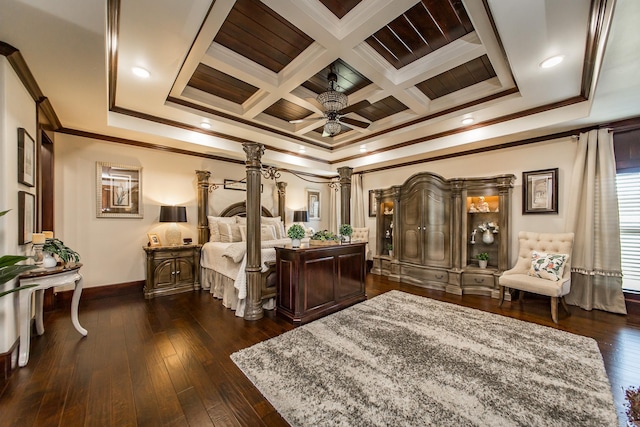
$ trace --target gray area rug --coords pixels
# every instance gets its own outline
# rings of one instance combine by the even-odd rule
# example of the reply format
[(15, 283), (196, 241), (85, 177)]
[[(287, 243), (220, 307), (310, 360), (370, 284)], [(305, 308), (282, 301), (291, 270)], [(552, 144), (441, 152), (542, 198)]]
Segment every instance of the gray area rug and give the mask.
[(609, 382), (595, 340), (523, 321), (396, 291), (392, 291), (233, 354), (231, 358), (285, 419), (293, 426), (617, 426), (618, 422)]

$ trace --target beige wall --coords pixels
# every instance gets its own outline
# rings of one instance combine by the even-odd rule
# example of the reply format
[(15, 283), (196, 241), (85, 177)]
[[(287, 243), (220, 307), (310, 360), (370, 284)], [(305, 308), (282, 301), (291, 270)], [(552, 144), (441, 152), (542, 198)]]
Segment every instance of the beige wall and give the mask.
[[(55, 134), (55, 235), (80, 254), (85, 287), (103, 286), (145, 280), (143, 247), (148, 242), (147, 233), (154, 232), (164, 237), (165, 225), (158, 222), (160, 205), (186, 205), (188, 223), (179, 225), (183, 237), (190, 237), (197, 242), (197, 222), (196, 179), (195, 170), (207, 170), (212, 173), (210, 182), (222, 183), (225, 178), (240, 180), (247, 174), (244, 164), (216, 161), (192, 156), (170, 153), (64, 134)], [(105, 162), (142, 167), (143, 218), (96, 218), (96, 162)], [(327, 200), (328, 189), (325, 185), (305, 182), (288, 173), (282, 173), (281, 181), (287, 182), (286, 215), (287, 223), (291, 223), (293, 210), (303, 208), (306, 203), (305, 189), (310, 188), (320, 189), (322, 201)], [(209, 213), (215, 216), (229, 205), (244, 200), (246, 192), (225, 189), (221, 186), (210, 194)], [(262, 204), (275, 214), (278, 208), (276, 187), (273, 181), (262, 179), (264, 189), (261, 199)], [(328, 216), (328, 203), (322, 203), (322, 221), (311, 226), (320, 227)]]
[[(35, 194), (35, 188), (25, 186), (17, 182), (18, 169), (17, 165), (18, 127), (25, 128), (32, 138), (36, 139), (36, 112), (35, 103), (13, 70), (4, 56), (0, 55), (0, 156), (2, 163), (0, 170), (0, 211), (11, 209), (8, 214), (0, 218), (0, 255), (13, 254), (24, 254), (30, 248), (26, 245), (18, 246), (18, 191), (25, 191)], [(0, 353), (6, 353), (18, 338), (16, 313), (17, 303), (17, 293), (0, 298)], [(14, 286), (14, 281), (0, 286), (0, 290), (8, 289)]]
[[(369, 189), (385, 188), (402, 183), (413, 174), (425, 171), (436, 173), (447, 179), (490, 176), (505, 174), (514, 174), (516, 179), (512, 194), (511, 234), (511, 260), (515, 260), (517, 252), (517, 232), (522, 230), (526, 231), (563, 232), (567, 214), (567, 196), (570, 190), (570, 182), (576, 150), (576, 139), (565, 138), (556, 140), (543, 142), (517, 147), (464, 156), (385, 171), (364, 174), (363, 186), (366, 196)], [(558, 202), (559, 214), (534, 214), (522, 215), (522, 172), (546, 169), (559, 168), (558, 175), (559, 193)], [(366, 216), (367, 224), (370, 229), (371, 250), (375, 253), (375, 218)], [(368, 213), (368, 205), (364, 211)]]

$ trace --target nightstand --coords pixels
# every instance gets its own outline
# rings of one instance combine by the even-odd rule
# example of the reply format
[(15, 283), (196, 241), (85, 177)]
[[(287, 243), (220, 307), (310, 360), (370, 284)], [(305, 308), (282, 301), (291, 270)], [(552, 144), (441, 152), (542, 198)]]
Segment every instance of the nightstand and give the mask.
[(143, 247), (146, 253), (146, 280), (144, 288), (144, 296), (148, 299), (160, 296), (200, 289), (199, 271), (200, 267), (200, 252), (202, 245), (165, 246)]

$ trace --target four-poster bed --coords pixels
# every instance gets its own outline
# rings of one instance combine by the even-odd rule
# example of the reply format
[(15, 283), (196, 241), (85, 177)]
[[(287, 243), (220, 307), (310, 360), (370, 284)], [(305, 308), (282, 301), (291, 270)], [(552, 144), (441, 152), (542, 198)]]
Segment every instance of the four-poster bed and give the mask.
[[(208, 214), (209, 202), (209, 193), (219, 185), (209, 183), (210, 171), (196, 171), (198, 182), (198, 243), (203, 244), (201, 260), (201, 281), (203, 289), (209, 289), (215, 297), (222, 299), (225, 306), (235, 309), (237, 315), (249, 320), (257, 320), (263, 317), (263, 308), (275, 307), (275, 302), (269, 300), (275, 296), (275, 247), (291, 243), (284, 233), (284, 213), (286, 189), (286, 182), (276, 182), (278, 193), (278, 216), (274, 217), (260, 202), (261, 175), (273, 179), (279, 178), (279, 174), (275, 168), (262, 169), (261, 157), (264, 153), (264, 145), (245, 141), (243, 148), (247, 156), (246, 165), (246, 202), (235, 203), (223, 210), (219, 217), (213, 217)], [(350, 192), (342, 196), (342, 223), (348, 223), (349, 219), (344, 216), (349, 214)], [(214, 242), (216, 227), (226, 232), (224, 242)], [(341, 186), (350, 186), (350, 175), (340, 171)], [(275, 230), (273, 234), (266, 230), (272, 224)], [(339, 168), (344, 171), (352, 168)], [(219, 223), (225, 224), (221, 228)]]

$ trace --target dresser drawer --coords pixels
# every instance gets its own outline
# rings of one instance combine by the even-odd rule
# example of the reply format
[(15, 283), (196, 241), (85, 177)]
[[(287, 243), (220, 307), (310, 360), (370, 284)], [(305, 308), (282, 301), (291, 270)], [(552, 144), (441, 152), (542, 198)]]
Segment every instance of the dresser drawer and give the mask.
[(465, 273), (462, 276), (462, 286), (465, 287), (473, 286), (478, 287), (494, 288), (495, 279), (493, 275), (489, 274)]
[(408, 275), (417, 280), (429, 282), (433, 282), (448, 283), (449, 276), (447, 271), (443, 270), (424, 268), (414, 267), (405, 265), (401, 265), (401, 273), (404, 275)]

